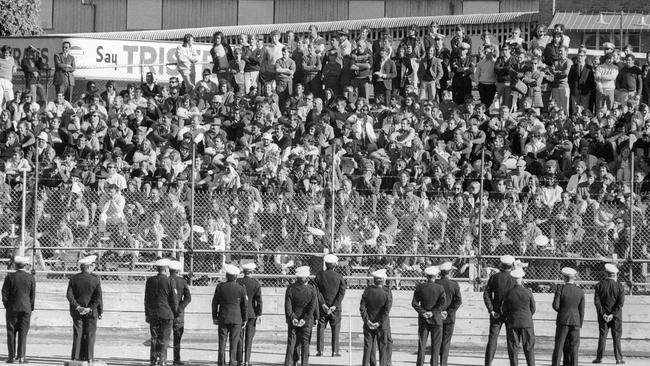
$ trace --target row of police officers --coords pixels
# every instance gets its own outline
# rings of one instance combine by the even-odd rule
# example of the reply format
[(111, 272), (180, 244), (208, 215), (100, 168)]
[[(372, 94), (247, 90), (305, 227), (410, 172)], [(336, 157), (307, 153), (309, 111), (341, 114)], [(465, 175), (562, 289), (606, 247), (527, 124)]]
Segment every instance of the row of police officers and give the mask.
[[(342, 304), (347, 286), (343, 277), (335, 269), (339, 260), (334, 254), (324, 256), (325, 269), (316, 274), (310, 284), (310, 267), (296, 268), (294, 282), (286, 288), (284, 309), (288, 331), (284, 366), (308, 365), (313, 326), (317, 326), (317, 356), (323, 356), (325, 327), (331, 327), (331, 356), (341, 356), (339, 346)], [(491, 365), (497, 348), (497, 339), (504, 324), (506, 329), (507, 349), (511, 365), (518, 365), (518, 352), (522, 349), (528, 366), (535, 365), (535, 336), (533, 318), (536, 308), (532, 292), (523, 286), (524, 271), (511, 255), (500, 257), (500, 271), (489, 277), (483, 296), (490, 320), (488, 341), (485, 354), (485, 366)], [(256, 327), (262, 316), (262, 297), (260, 284), (253, 276), (256, 267), (253, 262), (241, 266), (225, 265), (226, 280), (217, 285), (212, 301), (212, 322), (218, 326), (218, 366), (249, 366)], [(182, 267), (180, 262), (161, 258), (155, 263), (158, 273), (146, 280), (144, 305), (146, 321), (149, 325), (151, 334), (150, 365), (166, 365), (169, 340), (173, 334), (173, 365), (181, 365), (181, 341), (184, 330), (184, 312), (191, 300), (189, 285), (180, 275)], [(424, 269), (426, 281), (417, 285), (412, 297), (412, 305), (418, 315), (418, 348), (416, 366), (424, 365), (426, 349), (431, 338), (431, 365), (447, 365), (457, 311), (462, 303), (460, 288), (449, 276), (453, 268), (450, 262)], [(70, 278), (67, 294), (73, 326), (72, 361), (93, 361), (97, 321), (102, 318), (103, 306), (100, 278), (93, 273), (96, 255), (80, 259), (80, 272)], [(390, 315), (393, 299), (390, 287), (386, 286), (387, 270), (380, 269), (372, 272), (372, 283), (363, 291), (359, 309), (363, 324), (363, 365), (391, 366), (392, 346)], [(8, 363), (26, 363), (26, 340), (35, 301), (36, 287), (33, 274), (28, 271), (29, 258), (17, 256), (12, 259), (16, 270), (6, 276), (2, 289), (2, 300), (6, 310)], [(574, 283), (577, 271), (566, 266), (562, 271), (564, 284), (557, 286), (552, 306), (557, 313), (555, 342), (551, 365), (578, 365), (580, 330), (584, 321), (584, 291)], [(616, 363), (624, 363), (620, 343), (625, 288), (617, 281), (618, 268), (612, 264), (605, 264), (608, 277), (596, 284), (594, 300), (598, 316), (599, 339), (595, 363), (601, 363), (608, 331), (612, 333)]]

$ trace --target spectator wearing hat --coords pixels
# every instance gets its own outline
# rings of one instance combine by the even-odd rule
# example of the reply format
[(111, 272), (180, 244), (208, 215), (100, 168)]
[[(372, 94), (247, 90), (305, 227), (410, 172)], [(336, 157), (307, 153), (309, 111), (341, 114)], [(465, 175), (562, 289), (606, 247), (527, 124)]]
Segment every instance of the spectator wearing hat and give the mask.
[(257, 266), (253, 261), (242, 265), (243, 277), (237, 280), (237, 283), (241, 285), (245, 288), (247, 296), (247, 319), (241, 338), (238, 350), (238, 354), (237, 358), (238, 362), (245, 366), (250, 366), (250, 357), (256, 329), (256, 325), (262, 314), (262, 310), (263, 304), (261, 286), (258, 280), (253, 278), (253, 274)]
[(502, 307), (502, 303), (506, 295), (517, 283), (511, 275), (512, 266), (514, 265), (515, 259), (510, 255), (505, 255), (500, 258), (501, 267), (500, 271), (490, 276), (486, 285), (483, 295), (484, 300), (487, 310), (490, 315), (490, 322), (488, 342), (485, 355), (485, 365), (491, 365), (495, 355), (497, 346), (497, 340), (502, 327), (506, 319), (506, 315)]
[(440, 270), (440, 277), (434, 281), (443, 287), (445, 292), (445, 303), (441, 312), (442, 324), (442, 336), (440, 354), (440, 366), (446, 366), (448, 363), (448, 356), (456, 318), (456, 313), (462, 303), (462, 298), (460, 288), (457, 282), (450, 278), (450, 271), (454, 268), (451, 262), (445, 262), (439, 266)]
[(295, 274), (297, 280), (287, 288), (285, 295), (285, 314), (288, 327), (288, 333), (287, 346), (285, 355), (284, 366), (290, 366), (297, 363), (298, 360), (295, 355), (297, 354), (302, 365), (305, 366), (309, 364), (309, 348), (313, 323), (319, 316), (318, 298), (316, 289), (312, 286), (308, 285), (310, 275), (310, 271), (308, 266), (297, 267)]
[(438, 365), (439, 363), (442, 340), (443, 319), (442, 312), (446, 310), (447, 301), (445, 288), (437, 281), (436, 277), (440, 271), (438, 267), (434, 266), (430, 266), (423, 271), (427, 282), (418, 284), (414, 292), (412, 302), (412, 307), (418, 312), (418, 350), (416, 364), (418, 366), (424, 365), (425, 352), (427, 347), (427, 340), (431, 332), (431, 365)]
[(189, 287), (185, 279), (180, 276), (182, 269), (182, 263), (173, 259), (169, 264), (169, 277), (174, 287), (174, 291), (176, 291), (176, 302), (177, 314), (175, 314), (172, 327), (173, 335), (173, 365), (182, 365), (180, 353), (181, 349), (181, 341), (184, 331), (184, 317), (185, 309), (191, 301), (191, 295)]
[(610, 52), (603, 57), (604, 61), (599, 65), (596, 68), (594, 72), (594, 79), (596, 83), (596, 109), (597, 111), (606, 106), (607, 110), (613, 108), (615, 100), (614, 95), (617, 80), (619, 72), (619, 68), (614, 63), (614, 57)]
[(213, 97), (219, 90), (218, 84), (214, 81), (212, 77), (213, 75), (209, 69), (204, 69), (202, 73), (202, 79), (196, 83), (196, 93), (198, 98), (203, 101), (203, 105), (206, 106), (211, 102)]
[(225, 265), (226, 281), (218, 284), (216, 288), (212, 301), (212, 312), (213, 324), (218, 325), (219, 337), (219, 346), (218, 365), (226, 365), (225, 353), (227, 340), (230, 339), (229, 364), (232, 366), (236, 365), (238, 346), (242, 325), (245, 325), (248, 319), (247, 305), (247, 296), (246, 289), (240, 284), (235, 281), (240, 272), (239, 268), (233, 265)]
[(379, 365), (386, 365), (390, 363), (389, 348), (390, 331), (389, 322), (389, 316), (392, 305), (392, 294), (388, 288), (384, 286), (387, 276), (387, 269), (380, 269), (372, 272), (373, 282), (363, 292), (360, 303), (360, 311), (363, 324), (364, 344), (363, 365), (369, 365), (371, 360), (375, 358), (374, 354), (375, 350), (374, 345), (376, 343), (379, 350)]
[(8, 351), (8, 356), (7, 363), (15, 363), (13, 362), (25, 363), (27, 335), (29, 331), (31, 314), (34, 310), (35, 298), (35, 280), (33, 275), (29, 273), (27, 269), (30, 264), (28, 257), (20, 256), (14, 256), (13, 261), (15, 272), (8, 273), (4, 280), (2, 288), (2, 299), (6, 312), (7, 343)]
[(456, 56), (452, 58), (450, 66), (451, 70), (454, 74), (451, 87), (454, 102), (459, 105), (465, 104), (465, 98), (469, 95), (471, 95), (472, 86), (472, 82), (471, 78), (475, 69), (475, 64), (469, 53), (472, 44), (463, 41), (455, 52), (454, 50)]
[(327, 254), (324, 258), (325, 266), (325, 270), (319, 272), (314, 279), (314, 286), (317, 291), (319, 307), (319, 313), (317, 333), (317, 352), (316, 356), (321, 356), (324, 350), (324, 333), (326, 325), (329, 323), (332, 335), (332, 356), (336, 357), (340, 357), (339, 348), (339, 337), (341, 318), (341, 306), (347, 286), (345, 279), (335, 270), (338, 262), (338, 257), (332, 254)]
[(605, 349), (608, 330), (611, 330), (614, 348), (614, 354), (617, 364), (625, 363), (623, 359), (620, 340), (622, 335), (622, 310), (625, 298), (625, 291), (623, 285), (617, 281), (617, 274), (619, 270), (614, 264), (606, 263), (605, 266), (607, 277), (601, 280), (595, 287), (594, 302), (597, 313), (599, 335), (598, 348), (596, 353), (596, 357), (593, 363), (601, 363)]
[(92, 273), (97, 257), (93, 255), (83, 258), (79, 261), (81, 272), (71, 277), (67, 289), (67, 299), (70, 305), (70, 312), (73, 322), (73, 338), (72, 355), (71, 357), (73, 361), (94, 361), (94, 348), (97, 320), (101, 319), (103, 311), (103, 303), (100, 278)]
[(167, 357), (167, 351), (169, 340), (172, 330), (173, 320), (178, 312), (177, 305), (178, 303), (173, 281), (168, 276), (169, 259), (158, 259), (155, 264), (158, 274), (147, 278), (145, 289), (145, 320), (150, 326), (151, 339), (150, 356), (150, 364), (165, 364)]
[(553, 309), (557, 312), (556, 325), (556, 332), (554, 349), (552, 357), (552, 366), (559, 366), (563, 357), (566, 364), (573, 365), (578, 364), (580, 337), (580, 329), (583, 325), (584, 319), (585, 298), (583, 290), (574, 283), (577, 273), (575, 269), (568, 267), (564, 267), (561, 272), (563, 276), (564, 284), (557, 287), (555, 293), (553, 303)]
[(531, 291), (523, 286), (523, 278), (525, 274), (523, 269), (516, 269), (509, 273), (515, 279), (516, 283), (514, 287), (507, 291), (503, 299), (502, 310), (505, 317), (508, 351), (511, 364), (517, 364), (519, 347), (522, 346), (526, 359), (527, 366), (535, 366), (534, 354), (535, 338), (534, 327), (532, 318), (536, 311), (535, 301)]

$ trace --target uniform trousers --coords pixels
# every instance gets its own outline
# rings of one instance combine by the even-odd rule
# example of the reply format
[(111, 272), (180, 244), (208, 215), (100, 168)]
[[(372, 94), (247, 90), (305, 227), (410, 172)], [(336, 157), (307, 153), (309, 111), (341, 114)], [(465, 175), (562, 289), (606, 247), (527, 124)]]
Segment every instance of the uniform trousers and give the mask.
[(375, 349), (374, 345), (376, 342), (379, 350), (379, 366), (386, 366), (388, 363), (388, 332), (381, 325), (378, 329), (372, 330), (365, 324), (363, 328), (364, 342), (364, 348), (362, 366), (378, 366), (374, 357)]
[[(284, 366), (290, 366), (294, 363), (297, 363), (299, 357), (301, 366), (309, 366), (309, 350), (311, 338), (312, 327), (312, 323), (307, 323), (301, 327), (295, 327), (291, 324), (288, 325), (288, 331), (287, 346), (285, 355)], [(299, 349), (299, 355), (297, 354)]]
[(184, 318), (175, 318), (173, 322), (172, 328), (173, 336), (173, 359), (175, 364), (181, 361), (180, 350), (181, 352), (181, 343), (182, 337), (184, 333)]
[(564, 325), (558, 324), (556, 328), (554, 349), (552, 357), (552, 366), (559, 366), (563, 356), (564, 359), (563, 366), (578, 366), (578, 356), (580, 341), (580, 327), (576, 326)]
[(173, 319), (168, 319), (154, 318), (149, 320), (151, 337), (150, 356), (150, 362), (153, 364), (157, 360), (162, 364), (166, 362), (167, 358), (167, 350), (170, 336), (172, 331)]
[(486, 347), (485, 358), (485, 366), (490, 366), (493, 360), (497, 349), (497, 345), (498, 337), (500, 333), (501, 329), (504, 324), (503, 318), (495, 319), (490, 316), (490, 325), (489, 329), (488, 342)]
[(249, 363), (251, 354), (253, 339), (256, 332), (256, 328), (257, 318), (249, 318), (247, 321), (246, 326), (242, 328), (242, 335), (241, 333), (237, 354), (237, 362), (244, 362)]
[(527, 366), (535, 366), (535, 358), (534, 353), (535, 339), (534, 328), (510, 328), (506, 326), (507, 346), (511, 366), (518, 366), (518, 355), (520, 346), (522, 347), (525, 355)]
[(73, 316), (73, 338), (71, 358), (74, 360), (91, 361), (94, 359), (94, 347), (97, 322), (97, 318), (88, 316)]
[(324, 335), (326, 326), (329, 324), (331, 331), (331, 337), (332, 353), (339, 353), (339, 337), (341, 322), (341, 310), (337, 308), (332, 314), (321, 313), (318, 321), (317, 328), (317, 351), (321, 353), (324, 351)]
[(422, 366), (424, 362), (429, 334), (431, 332), (431, 358), (430, 363), (432, 366), (436, 366), (439, 364), (441, 344), (442, 342), (442, 326), (440, 325), (430, 324), (419, 318), (418, 325), (418, 348), (416, 366)]
[(451, 340), (453, 335), (455, 323), (444, 323), (442, 330), (442, 339), (440, 351), (440, 366), (447, 366), (448, 362), (448, 358), (450, 349)]
[(599, 338), (596, 358), (600, 360), (603, 356), (606, 344), (608, 330), (611, 330), (613, 341), (614, 354), (616, 360), (622, 360), (623, 358), (620, 341), (622, 333), (622, 321), (616, 317), (609, 322), (605, 322), (602, 318), (603, 317), (599, 315), (598, 320)]
[(218, 340), (219, 344), (218, 351), (218, 366), (224, 366), (225, 364), (226, 341), (229, 341), (229, 365), (233, 366), (237, 364), (237, 353), (241, 336), (242, 324), (221, 324), (218, 328)]
[(12, 359), (15, 358), (24, 358), (26, 353), (26, 340), (30, 325), (31, 313), (23, 312), (16, 312), (6, 311), (6, 318), (7, 340), (8, 354), (8, 358)]

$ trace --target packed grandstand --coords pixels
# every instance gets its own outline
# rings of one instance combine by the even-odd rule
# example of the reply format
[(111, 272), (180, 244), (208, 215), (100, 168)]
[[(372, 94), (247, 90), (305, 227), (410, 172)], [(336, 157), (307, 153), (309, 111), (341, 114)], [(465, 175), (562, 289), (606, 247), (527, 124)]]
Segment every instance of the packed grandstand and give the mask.
[[(256, 262), (262, 274), (290, 274), (299, 265), (323, 266), (317, 253), (334, 252), (342, 258), (341, 272), (364, 275), (377, 268), (388, 268), (392, 277), (418, 277), (426, 267), (448, 257), (455, 262), (456, 277), (475, 281), (486, 276), (502, 254), (511, 254), (528, 261), (530, 280), (553, 280), (563, 265), (578, 268), (583, 280), (595, 280), (604, 260), (647, 259), (648, 217), (645, 198), (650, 189), (649, 169), (650, 81), (646, 60), (636, 60), (630, 48), (605, 43), (603, 56), (589, 56), (583, 45), (571, 56), (562, 25), (541, 26), (529, 41), (515, 28), (506, 42), (498, 42), (486, 31), (478, 48), (459, 25), (449, 38), (440, 34), (434, 22), (422, 38), (413, 26), (404, 39), (392, 39), (389, 33), (369, 40), (367, 28), (354, 38), (346, 28), (326, 41), (313, 26), (305, 35), (271, 33), (269, 44), (264, 36), (242, 34), (237, 44), (228, 44), (222, 33), (214, 33), (212, 68), (202, 69), (189, 34), (177, 50), (179, 76), (159, 81), (150, 72), (141, 85), (129, 84), (122, 90), (109, 81), (103, 90), (89, 80), (83, 93), (73, 93), (64, 79), (75, 72), (57, 63), (54, 101), (42, 97), (44, 65), (35, 51), (15, 66), (25, 74), (26, 85), (13, 84), (14, 96), (6, 88), (0, 122), (2, 243), (8, 259), (14, 246), (37, 239), (36, 269), (74, 269), (80, 255), (100, 253), (99, 270), (129, 270), (163, 255), (183, 256), (186, 270), (207, 274), (220, 272), (224, 263)], [(647, 266), (631, 263), (624, 266), (637, 282), (646, 282)], [(3, 69), (14, 59), (5, 55), (0, 61)]]

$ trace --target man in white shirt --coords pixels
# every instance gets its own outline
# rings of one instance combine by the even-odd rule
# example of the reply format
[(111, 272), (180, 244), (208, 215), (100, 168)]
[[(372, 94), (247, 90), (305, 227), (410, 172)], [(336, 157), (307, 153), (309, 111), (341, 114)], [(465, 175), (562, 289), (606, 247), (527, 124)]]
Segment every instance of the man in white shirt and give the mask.
[(15, 73), (17, 69), (13, 56), (11, 54), (12, 50), (10, 46), (5, 45), (0, 48), (0, 107), (4, 107), (5, 103), (14, 99), (13, 86), (12, 81), (13, 73)]
[(100, 213), (98, 229), (100, 234), (106, 233), (106, 225), (119, 225), (123, 223), (125, 218), (124, 212), (125, 202), (125, 198), (120, 193), (117, 186), (113, 184), (109, 184), (107, 190), (108, 196), (108, 200), (103, 206)]

